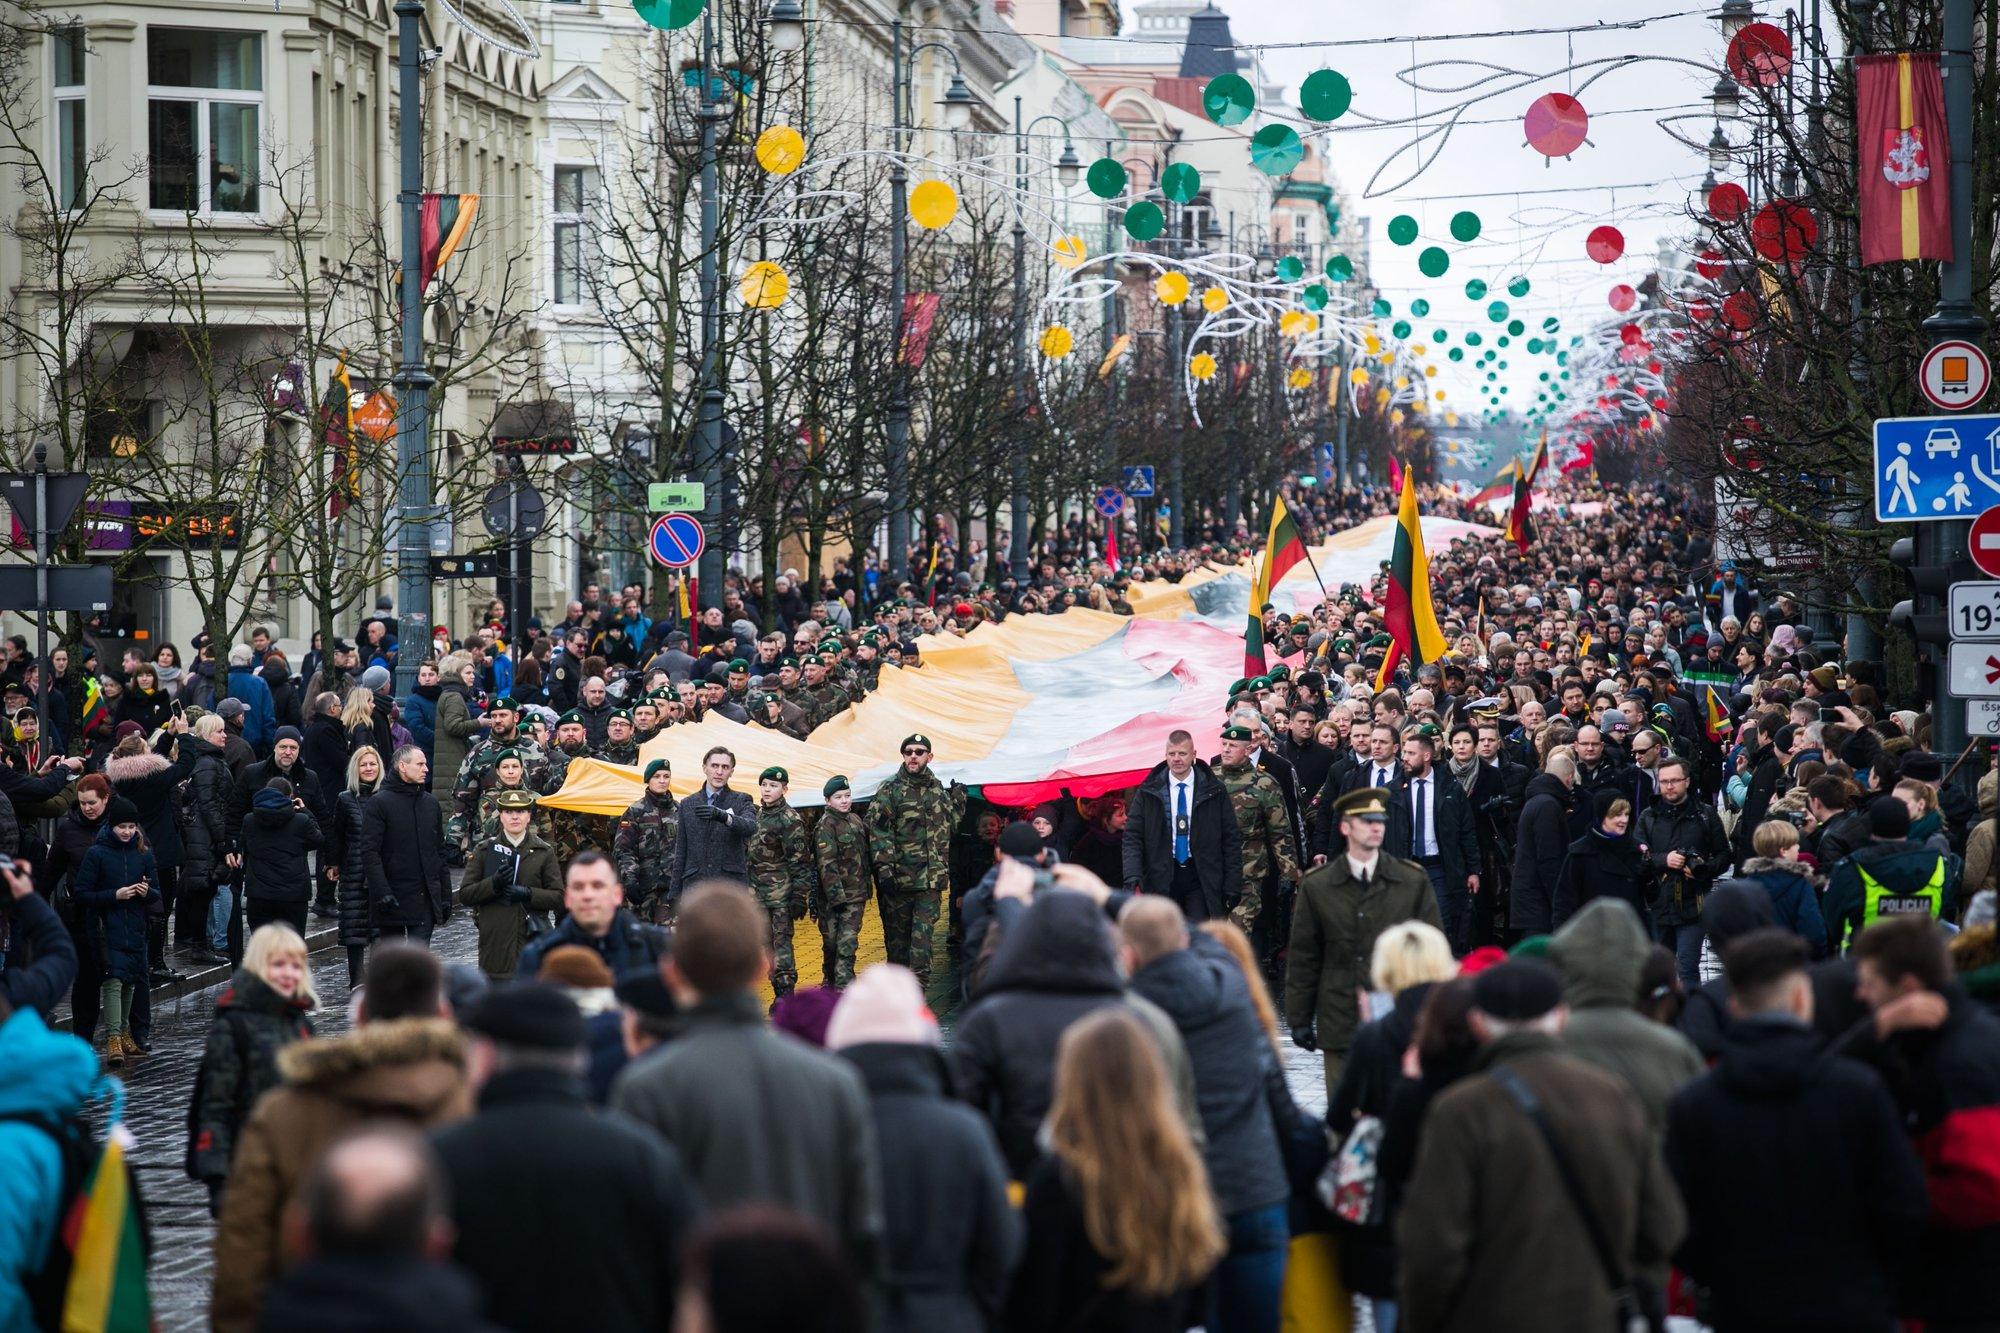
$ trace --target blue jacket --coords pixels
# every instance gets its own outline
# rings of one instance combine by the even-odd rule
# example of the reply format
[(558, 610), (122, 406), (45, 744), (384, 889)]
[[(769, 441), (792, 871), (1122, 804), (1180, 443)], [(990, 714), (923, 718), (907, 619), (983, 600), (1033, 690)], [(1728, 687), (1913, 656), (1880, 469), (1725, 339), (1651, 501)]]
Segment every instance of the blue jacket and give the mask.
[(593, 937), (579, 927), (573, 918), (568, 918), (553, 929), (542, 933), (523, 948), (515, 976), (522, 981), (536, 978), (542, 960), (552, 949), (568, 945), (580, 945), (597, 953), (615, 978), (655, 967), (660, 957), (667, 952), (668, 933), (664, 928), (644, 922), (626, 908), (619, 908), (609, 930), (602, 937)]
[[(73, 883), (75, 900), (84, 910), (89, 947), (95, 949), (103, 977), (140, 985), (147, 983), (146, 910), (161, 898), (153, 853), (117, 839), (109, 823), (100, 830), (77, 872)], [(146, 897), (117, 899), (116, 890), (143, 878), (149, 883)]]
[(244, 720), (243, 738), (261, 757), (268, 755), (275, 738), (276, 723), (274, 701), (268, 684), (251, 667), (229, 669), (226, 696), (244, 701), (249, 710)]
[(1754, 857), (1745, 862), (1738, 881), (1754, 881), (1762, 887), (1771, 899), (1775, 924), (1804, 938), (1814, 959), (1825, 957), (1828, 947), (1826, 926), (1814, 887), (1798, 864), (1768, 858)]
[(439, 687), (433, 686), (428, 697), (415, 688), (400, 701), (400, 720), (410, 734), (411, 742), (421, 748), (428, 760), (434, 757), (435, 735)]
[(78, 1112), (98, 1077), (96, 1057), (83, 1039), (47, 1030), (38, 1012), (22, 1007), (0, 1026), (0, 1068), (8, 1072), (0, 1081), (0, 1331), (33, 1329), (34, 1320), (23, 1285), (25, 1277), (41, 1268), (55, 1233), (62, 1185), (61, 1156), (55, 1138), (24, 1116), (56, 1124)]

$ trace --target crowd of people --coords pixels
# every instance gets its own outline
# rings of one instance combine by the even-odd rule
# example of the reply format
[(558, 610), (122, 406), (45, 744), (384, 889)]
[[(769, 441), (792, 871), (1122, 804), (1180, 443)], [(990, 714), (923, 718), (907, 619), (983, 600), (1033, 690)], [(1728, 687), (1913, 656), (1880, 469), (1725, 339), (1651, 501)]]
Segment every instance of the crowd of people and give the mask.
[[(0, 753), (7, 942), (0, 1004), (0, 1162), (0, 1328), (35, 1327), (65, 1194), (59, 1139), (30, 1124), (75, 1122), (114, 1070), (144, 1076), (152, 986), (193, 965), (229, 966), (189, 1105), (186, 1167), (215, 1212), (215, 1327), (1271, 1330), (1291, 1326), (1456, 1329), (1658, 1326), (1669, 1311), (1724, 1329), (2000, 1329), (2000, 939), (1995, 939), (1995, 774), (1960, 782), (1973, 756), (1933, 754), (1927, 713), (1893, 707), (1885, 669), (1812, 642), (1800, 600), (1716, 558), (1704, 508), (1672, 486), (1563, 486), (1531, 545), (1472, 537), (1430, 554), (1444, 657), (1387, 670), (1386, 572), (1292, 615), (1264, 606), (1265, 669), (1234, 684), (1209, 729), (1168, 735), (1159, 765), (1131, 790), (1007, 810), (934, 775), (931, 737), (905, 737), (896, 774), (864, 802), (838, 776), (802, 811), (781, 766), (740, 773), (731, 747), (710, 747), (690, 794), (645, 742), (708, 715), (801, 737), (868, 698), (887, 670), (922, 670), (922, 637), (1080, 606), (1129, 615), (1129, 587), (1245, 553), (1240, 532), (1112, 570), (1081, 547), (1049, 549), (1028, 583), (989, 582), (947, 550), (917, 587), (836, 570), (810, 599), (797, 578), (737, 580), (696, 625), (653, 616), (645, 588), (589, 589), (547, 633), (493, 622), (426, 647), (409, 696), (390, 688), (402, 652), (388, 605), (293, 672), (267, 630), (226, 651), (100, 664), (90, 646), (0, 664), (12, 734)], [(583, 755), (637, 768), (644, 786), (618, 819), (544, 808)], [(323, 917), (344, 952), (349, 1031), (332, 1036), (306, 942)], [(1388, 495), (1301, 496), (1305, 521), (1330, 527), (1388, 509)], [(461, 905), (477, 930), (476, 967), (445, 967), (435, 947)], [(1327, 1110), (1303, 1111), (1285, 1069), (1317, 1051)], [(872, 904), (887, 960), (865, 967), (859, 943)], [(1426, 513), (1486, 517), (1446, 491), (1426, 491)], [(800, 975), (799, 930), (818, 935), (819, 977)]]

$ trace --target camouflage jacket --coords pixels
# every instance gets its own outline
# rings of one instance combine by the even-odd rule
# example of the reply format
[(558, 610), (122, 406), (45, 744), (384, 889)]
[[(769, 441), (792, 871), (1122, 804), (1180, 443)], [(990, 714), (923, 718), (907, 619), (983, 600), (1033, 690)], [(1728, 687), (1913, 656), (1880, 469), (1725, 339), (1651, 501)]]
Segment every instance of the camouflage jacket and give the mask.
[(857, 662), (854, 667), (854, 677), (860, 691), (864, 696), (879, 689), (882, 662), (879, 658), (865, 663)]
[(639, 761), (639, 742), (635, 738), (621, 744), (607, 741), (593, 756), (605, 762), (627, 766), (636, 766)]
[(616, 866), (628, 903), (644, 902), (665, 891), (669, 883), (675, 842), (678, 832), (678, 809), (673, 796), (657, 797), (648, 792), (626, 809), (618, 821), (614, 844)]
[(566, 780), (568, 768), (574, 759), (589, 756), (590, 752), (587, 746), (576, 754), (572, 755), (558, 746), (553, 746), (546, 752), (547, 768), (545, 783), (540, 789), (542, 795), (551, 795), (560, 790)]
[(827, 808), (820, 816), (813, 839), (820, 884), (829, 903), (848, 904), (867, 901), (874, 863), (889, 851), (884, 835), (855, 810), (841, 813)]
[(1242, 840), (1242, 875), (1244, 886), (1261, 885), (1274, 870), (1286, 883), (1296, 883), (1301, 874), (1291, 818), (1276, 782), (1253, 762), (1234, 769), (1217, 764), (1212, 771), (1229, 795)]
[(916, 777), (901, 769), (878, 789), (870, 803), (870, 821), (883, 833), (887, 845), (877, 862), (878, 881), (889, 891), (916, 892), (948, 886), (951, 836), (964, 811), (965, 794), (961, 788), (947, 788), (928, 768)]
[(511, 748), (524, 762), (524, 784), (528, 790), (539, 793), (547, 791), (549, 763), (543, 751), (534, 743), (518, 733), (507, 742), (491, 737), (479, 741), (468, 751), (454, 787), (453, 812), (462, 817), (468, 826), (476, 826), (481, 810), (481, 801), (485, 793), (499, 784), (494, 772), (498, 754)]
[(835, 717), (850, 706), (848, 695), (830, 679), (825, 681), (816, 689), (806, 689), (800, 703), (807, 711), (807, 727), (808, 733)]
[(746, 866), (753, 889), (761, 896), (787, 892), (803, 895), (811, 891), (815, 873), (805, 825), (798, 812), (782, 800), (774, 805), (759, 801), (755, 809), (757, 828), (748, 840), (745, 850)]

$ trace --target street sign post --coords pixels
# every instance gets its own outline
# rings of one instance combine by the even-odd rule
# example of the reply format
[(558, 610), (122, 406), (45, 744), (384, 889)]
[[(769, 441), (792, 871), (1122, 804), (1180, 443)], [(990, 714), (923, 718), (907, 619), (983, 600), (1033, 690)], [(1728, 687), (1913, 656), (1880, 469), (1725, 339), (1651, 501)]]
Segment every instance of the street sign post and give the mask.
[(1122, 468), (1122, 490), (1129, 496), (1135, 498), (1149, 498), (1155, 495), (1155, 467), (1151, 465), (1140, 465)]
[(2000, 643), (1979, 641), (1954, 641), (1949, 646), (1946, 677), (1949, 694), (1962, 699), (1992, 698), (2000, 699)]
[(655, 482), (648, 485), (648, 511), (656, 514), (671, 511), (698, 511), (705, 507), (705, 484), (698, 482)]
[(1960, 417), (1879, 418), (1874, 424), (1875, 515), (1879, 522), (1923, 522), (1968, 519), (2000, 502), (2000, 414)]
[(1953, 584), (1948, 591), (1948, 624), (1950, 637), (1955, 640), (1977, 641), (1981, 640), (2000, 641), (2000, 581), (1968, 581)]
[(1966, 705), (1967, 735), (2000, 736), (2000, 699), (1968, 699)]
[(661, 516), (655, 521), (649, 534), (648, 553), (655, 562), (670, 568), (683, 568), (696, 564), (706, 547), (705, 532), (700, 522), (691, 515), (684, 513), (669, 513)]
[(432, 555), (429, 564), (432, 577), (438, 579), (476, 579), (499, 578), (503, 573), (502, 564), (497, 556), (490, 554), (470, 554), (466, 555)]
[(1122, 512), (1126, 502), (1126, 498), (1123, 492), (1116, 488), (1107, 486), (1098, 490), (1093, 499), (1093, 507), (1101, 515), (1107, 518), (1115, 517)]
[[(0, 605), (34, 613), (37, 629), (37, 661), (48, 661), (49, 612), (57, 610), (109, 611), (112, 598), (112, 567), (107, 564), (56, 568), (49, 557), (54, 539), (67, 527), (90, 484), (89, 473), (52, 473), (47, 470), (47, 445), (34, 445), (35, 471), (28, 473), (0, 473), (0, 489), (32, 541), (34, 559), (30, 565), (0, 572)], [(35, 705), (42, 736), (50, 735), (49, 698), (50, 672), (39, 671)]]
[(1992, 365), (1987, 353), (1976, 344), (1958, 339), (1949, 339), (1936, 344), (1925, 356), (1919, 368), (1919, 387), (1928, 401), (1943, 410), (1962, 411), (1977, 405), (1987, 393), (1992, 381)]

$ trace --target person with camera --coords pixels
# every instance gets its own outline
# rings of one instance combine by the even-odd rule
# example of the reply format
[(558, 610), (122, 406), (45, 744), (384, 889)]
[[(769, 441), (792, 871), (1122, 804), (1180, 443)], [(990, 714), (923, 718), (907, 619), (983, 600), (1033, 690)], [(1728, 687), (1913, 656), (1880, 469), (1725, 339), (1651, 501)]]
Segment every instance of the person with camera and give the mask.
[(1676, 756), (1661, 761), (1656, 772), (1659, 799), (1643, 811), (1635, 831), (1653, 885), (1648, 895), (1656, 940), (1676, 953), (1678, 976), (1690, 988), (1698, 985), (1702, 938), (1701, 912), (1703, 900), (1716, 877), (1728, 869), (1731, 858), (1729, 839), (1713, 806), (1691, 797), (1691, 768), (1687, 760)]
[(137, 1058), (145, 1053), (128, 1041), (134, 990), (147, 985), (147, 910), (160, 896), (154, 859), (144, 839), (136, 807), (128, 800), (114, 796), (106, 808), (104, 825), (76, 873), (74, 894), (82, 917), (87, 944), (95, 953), (102, 975), (100, 1004), (105, 1026), (104, 1058), (109, 1065), (122, 1065), (128, 1053)]
[(302, 796), (286, 777), (272, 777), (252, 795), (250, 811), (242, 819), (240, 843), (244, 862), (244, 894), (249, 931), (271, 921), (283, 922), (304, 937), (314, 878), (307, 861), (307, 852), (322, 846), (323, 830)]

